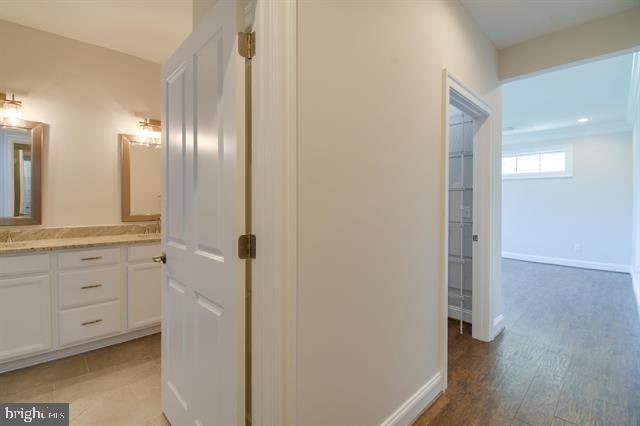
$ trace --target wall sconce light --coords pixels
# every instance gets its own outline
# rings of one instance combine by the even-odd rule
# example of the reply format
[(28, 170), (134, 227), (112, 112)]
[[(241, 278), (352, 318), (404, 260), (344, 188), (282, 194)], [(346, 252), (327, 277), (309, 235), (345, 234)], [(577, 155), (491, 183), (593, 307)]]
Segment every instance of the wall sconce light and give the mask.
[(144, 120), (139, 122), (140, 130), (140, 136), (147, 139), (158, 140), (157, 144), (159, 143), (161, 128), (161, 121), (155, 119), (145, 118)]
[(13, 93), (10, 99), (8, 98), (6, 93), (0, 92), (0, 119), (5, 122), (9, 123), (11, 125), (16, 125), (21, 119), (21, 114), (20, 110), (22, 105), (22, 102), (15, 99), (15, 95)]

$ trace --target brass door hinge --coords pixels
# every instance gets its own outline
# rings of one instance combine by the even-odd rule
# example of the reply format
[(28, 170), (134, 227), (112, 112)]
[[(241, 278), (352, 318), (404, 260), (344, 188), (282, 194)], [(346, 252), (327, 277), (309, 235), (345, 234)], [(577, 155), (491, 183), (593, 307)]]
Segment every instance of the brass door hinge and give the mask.
[(255, 32), (238, 32), (238, 51), (241, 56), (247, 59), (252, 59), (255, 55)]
[(238, 255), (240, 259), (256, 259), (256, 236), (252, 234), (246, 234), (240, 236), (238, 240)]

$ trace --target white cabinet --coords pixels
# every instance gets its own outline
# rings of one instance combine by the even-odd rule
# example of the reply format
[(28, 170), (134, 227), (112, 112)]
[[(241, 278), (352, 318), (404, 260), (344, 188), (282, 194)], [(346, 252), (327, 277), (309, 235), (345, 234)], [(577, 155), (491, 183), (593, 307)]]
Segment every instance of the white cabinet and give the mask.
[(161, 316), (161, 264), (153, 262), (152, 257), (160, 255), (160, 246), (156, 244), (54, 251), (12, 256), (0, 256), (0, 372), (31, 365), (46, 360), (58, 358), (158, 332)]
[(153, 262), (152, 258), (161, 255), (160, 246), (155, 245), (129, 247), (127, 257), (128, 264), (127, 279), (128, 283), (127, 292), (128, 310), (127, 314), (128, 322), (127, 329), (135, 329), (160, 323), (161, 313), (161, 264)]
[(160, 323), (161, 313), (161, 268), (159, 264), (155, 263), (142, 263), (129, 265), (128, 270), (128, 329), (134, 329)]
[(159, 245), (144, 245), (142, 246), (134, 246), (128, 248), (128, 253), (127, 258), (129, 263), (134, 263), (138, 262), (147, 263), (152, 262), (153, 257), (160, 256), (161, 254), (161, 249)]
[(85, 341), (112, 334), (118, 333), (121, 329), (120, 318), (120, 301), (111, 302), (86, 306), (78, 308), (61, 311), (59, 320), (60, 332), (60, 345), (67, 345), (78, 342)]
[(12, 256), (4, 257), (0, 257), (0, 279), (4, 276), (8, 276), (41, 273), (49, 273), (49, 254), (33, 254), (31, 255)]
[(106, 268), (93, 268), (77, 271), (60, 272), (58, 282), (60, 303), (60, 308), (65, 309), (85, 305), (119, 299), (120, 297), (121, 275), (121, 269), (119, 265)]
[[(41, 275), (25, 276), (17, 278), (0, 278), (0, 361), (47, 350), (51, 347), (51, 292), (49, 274)], [(19, 262), (25, 259), (17, 258)]]
[(71, 251), (58, 254), (58, 264), (60, 269), (64, 269), (95, 266), (97, 265), (116, 264), (120, 262), (120, 248), (106, 248), (104, 249), (94, 249), (78, 251)]
[(57, 255), (58, 259), (58, 289), (59, 309), (58, 313), (59, 345), (63, 346), (92, 340), (119, 333), (122, 328), (120, 301), (121, 275), (122, 268), (120, 264), (122, 248), (103, 248), (63, 252)]

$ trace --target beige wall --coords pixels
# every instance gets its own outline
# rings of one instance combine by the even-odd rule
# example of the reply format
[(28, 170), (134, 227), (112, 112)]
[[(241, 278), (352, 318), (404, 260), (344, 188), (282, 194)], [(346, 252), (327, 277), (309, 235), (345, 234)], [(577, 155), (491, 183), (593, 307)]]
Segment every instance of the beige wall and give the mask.
[(499, 50), (499, 74), (502, 81), (562, 66), (571, 63), (583, 61), (600, 56), (631, 49), (640, 49), (640, 7), (622, 13), (596, 20), (546, 35), (503, 49)]
[(210, 9), (214, 6), (217, 0), (193, 0), (193, 18), (192, 22), (193, 24), (193, 28), (197, 27), (196, 26)]
[(120, 223), (120, 160), (117, 133), (136, 133), (139, 117), (160, 118), (160, 65), (120, 53), (7, 22), (0, 21), (0, 84), (17, 95), (23, 102), (23, 118), (49, 123), (49, 133), (44, 155), (43, 226), (70, 226)]
[[(442, 261), (441, 238), (443, 234), (442, 69), (448, 70), (491, 102), (494, 109), (494, 148), (500, 149), (500, 97), (496, 52), (458, 1), (403, 2), (393, 1), (347, 1), (337, 2), (300, 0), (298, 4), (299, 56), (299, 159), (298, 416), (299, 424), (380, 424), (439, 371), (441, 350), (439, 346)], [(487, 159), (488, 146), (480, 157)]]

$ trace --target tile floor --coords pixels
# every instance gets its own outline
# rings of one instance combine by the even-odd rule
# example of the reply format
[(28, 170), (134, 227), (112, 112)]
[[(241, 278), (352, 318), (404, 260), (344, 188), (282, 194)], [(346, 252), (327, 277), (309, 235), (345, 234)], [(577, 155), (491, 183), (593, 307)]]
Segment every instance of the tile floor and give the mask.
[(71, 425), (114, 426), (164, 426), (168, 425), (161, 412), (160, 349), (160, 333), (128, 342), (59, 360), (3, 374), (0, 374), (0, 402), (70, 402)]

